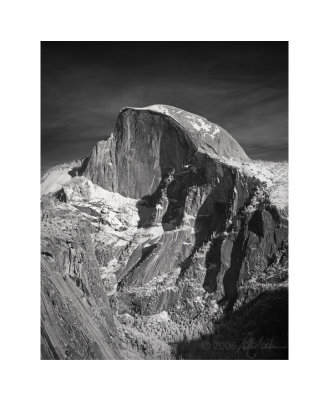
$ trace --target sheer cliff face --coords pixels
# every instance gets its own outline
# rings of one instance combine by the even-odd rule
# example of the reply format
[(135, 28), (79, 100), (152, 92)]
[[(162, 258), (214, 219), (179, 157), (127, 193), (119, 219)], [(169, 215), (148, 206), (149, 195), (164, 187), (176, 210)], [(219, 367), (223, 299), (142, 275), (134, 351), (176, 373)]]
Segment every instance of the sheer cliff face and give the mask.
[(97, 183), (108, 190), (115, 192), (117, 191), (117, 179), (115, 157), (116, 142), (112, 136), (107, 140), (98, 142), (93, 149), (88, 161), (84, 175), (93, 182)]
[(86, 176), (99, 185), (106, 189), (116, 191), (125, 196), (133, 198), (140, 198), (155, 191), (163, 176), (170, 171), (181, 172), (191, 159), (198, 149), (225, 157), (240, 160), (248, 160), (247, 156), (239, 144), (222, 128), (198, 116), (170, 106), (155, 106), (144, 109), (127, 108), (123, 110), (118, 117), (114, 134), (114, 138), (98, 143), (92, 152), (86, 172)]
[[(216, 333), (216, 326), (225, 314), (235, 312), (266, 291), (270, 300), (287, 287), (288, 226), (286, 205), (278, 194), (286, 191), (286, 166), (254, 162), (248, 158), (237, 142), (223, 129), (198, 116), (170, 106), (153, 106), (143, 109), (128, 108), (120, 111), (114, 132), (109, 139), (98, 143), (80, 168), (77, 176), (68, 171), (65, 176), (74, 176), (58, 192), (42, 197), (42, 357), (50, 358), (175, 358), (176, 343), (198, 339), (202, 336)], [(286, 334), (278, 332), (278, 341)], [(283, 354), (274, 354), (271, 358), (280, 358)], [(278, 349), (284, 347), (281, 342), (277, 342)]]
[(140, 198), (155, 191), (164, 173), (172, 169), (178, 172), (182, 170), (184, 163), (185, 165), (196, 150), (188, 134), (174, 121), (160, 114), (147, 111), (138, 111), (130, 109), (121, 113), (118, 119), (116, 127), (117, 146), (116, 161), (118, 168), (118, 192), (129, 197)]

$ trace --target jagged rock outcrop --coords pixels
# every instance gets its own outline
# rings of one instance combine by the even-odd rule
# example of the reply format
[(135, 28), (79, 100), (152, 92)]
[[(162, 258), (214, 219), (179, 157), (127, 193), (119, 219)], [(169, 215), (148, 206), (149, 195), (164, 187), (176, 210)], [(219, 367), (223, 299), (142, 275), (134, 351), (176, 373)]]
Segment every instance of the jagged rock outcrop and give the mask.
[[(165, 233), (158, 239), (148, 242), (146, 249), (143, 243), (133, 252), (127, 262), (120, 270), (120, 289), (124, 294), (124, 301), (127, 302), (127, 292), (131, 298), (131, 302), (136, 304), (136, 297), (144, 313), (154, 313), (169, 309), (174, 305), (188, 298), (192, 301), (197, 296), (189, 288), (188, 295), (183, 282), (190, 286), (190, 279), (184, 280), (185, 275), (193, 274), (193, 269), (201, 267), (203, 273), (197, 272), (198, 285), (207, 293), (212, 294), (216, 300), (226, 305), (228, 309), (232, 308), (239, 295), (238, 289), (241, 283), (252, 278), (253, 274), (262, 272), (287, 248), (287, 221), (269, 201), (269, 196), (263, 184), (255, 177), (244, 176), (235, 168), (225, 164), (199, 151), (191, 162), (191, 169), (177, 174), (167, 189), (167, 194), (169, 203), (166, 214), (162, 217), (162, 223)], [(170, 276), (167, 296), (163, 287), (157, 292), (143, 298), (143, 287), (158, 276)], [(155, 203), (146, 197), (142, 207), (148, 200), (150, 209)], [(205, 254), (198, 255), (199, 251)], [(165, 295), (167, 300), (163, 301)]]
[(56, 192), (42, 197), (42, 358), (175, 358), (176, 345), (187, 340), (197, 340), (203, 335), (214, 335), (217, 323), (227, 314), (244, 306), (263, 292), (281, 290), (287, 286), (288, 229), (286, 192), (287, 188), (287, 165), (251, 161), (239, 144), (223, 129), (198, 116), (170, 106), (152, 106), (144, 109), (126, 108), (120, 112), (114, 132), (109, 139), (98, 143), (88, 157), (72, 171), (64, 172), (69, 176)]

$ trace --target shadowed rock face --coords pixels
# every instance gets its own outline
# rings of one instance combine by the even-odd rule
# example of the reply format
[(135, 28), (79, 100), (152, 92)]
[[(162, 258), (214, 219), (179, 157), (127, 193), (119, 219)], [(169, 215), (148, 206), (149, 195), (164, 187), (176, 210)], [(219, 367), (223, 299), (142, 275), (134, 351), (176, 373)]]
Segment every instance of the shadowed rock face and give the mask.
[(196, 149), (189, 136), (179, 125), (169, 118), (165, 116), (147, 111), (137, 111), (129, 109), (120, 114), (117, 121), (116, 128), (117, 145), (116, 146), (116, 157), (118, 184), (118, 192), (123, 195), (134, 198), (140, 198), (147, 194), (151, 194), (157, 187), (164, 173), (170, 170), (181, 171), (183, 167), (195, 152)]
[[(216, 323), (225, 316), (245, 305), (262, 293), (269, 291), (272, 299), (287, 283), (288, 225), (285, 210), (271, 203), (270, 196), (274, 181), (264, 181), (270, 174), (266, 170), (257, 171), (240, 146), (226, 131), (201, 117), (170, 106), (152, 106), (144, 109), (126, 108), (120, 112), (114, 132), (108, 140), (97, 143), (79, 171), (69, 182), (65, 174), (65, 184), (59, 192), (42, 197), (42, 358), (92, 359), (141, 358), (175, 358), (174, 350), (178, 343), (198, 339), (202, 335), (213, 336)], [(51, 184), (56, 188), (60, 185), (51, 180)]]
[[(131, 304), (137, 304), (142, 313), (149, 314), (171, 309), (174, 295), (175, 303), (192, 301), (200, 290), (212, 295), (227, 311), (231, 310), (239, 295), (239, 288), (243, 282), (250, 280), (256, 275), (264, 274), (266, 280), (266, 270), (274, 260), (286, 253), (288, 232), (287, 220), (270, 204), (266, 190), (258, 179), (241, 175), (237, 169), (218, 161), (207, 154), (198, 152), (191, 161), (191, 169), (175, 174), (167, 189), (166, 195), (169, 204), (162, 218), (162, 226), (166, 232), (158, 239), (151, 241), (147, 249), (147, 255), (143, 258), (143, 245), (136, 248), (126, 264), (120, 271), (119, 298), (124, 292), (123, 301), (126, 305), (130, 296)], [(144, 285), (152, 285), (157, 276), (170, 275), (174, 281), (147, 297), (142, 294)], [(154, 208), (154, 199), (150, 196), (146, 196), (142, 207)], [(191, 275), (195, 286), (191, 286)], [(162, 299), (167, 296), (167, 302)]]

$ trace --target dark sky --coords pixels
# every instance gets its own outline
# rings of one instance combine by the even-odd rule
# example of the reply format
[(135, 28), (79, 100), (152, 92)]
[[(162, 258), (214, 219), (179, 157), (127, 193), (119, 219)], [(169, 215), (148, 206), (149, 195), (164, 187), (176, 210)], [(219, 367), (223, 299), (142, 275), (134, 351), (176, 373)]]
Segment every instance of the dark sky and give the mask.
[(141, 107), (154, 104), (169, 104), (200, 115), (221, 126), (235, 137), (250, 157), (268, 160), (288, 160), (288, 42), (41, 42), (41, 167), (43, 172), (50, 167), (59, 163), (76, 159), (89, 154), (95, 142), (108, 137), (114, 128), (119, 109), (125, 106)]

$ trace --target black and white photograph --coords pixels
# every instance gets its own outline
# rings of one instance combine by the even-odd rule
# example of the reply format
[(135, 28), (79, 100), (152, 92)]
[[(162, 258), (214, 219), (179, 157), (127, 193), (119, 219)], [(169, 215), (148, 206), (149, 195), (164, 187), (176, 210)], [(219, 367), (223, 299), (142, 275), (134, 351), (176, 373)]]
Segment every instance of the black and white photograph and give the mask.
[(328, 342), (327, 193), (328, 148), (327, 144), (329, 71), (327, 7), (323, 0), (310, 2), (216, 1), (93, 0), (17, 1), (2, 4), (1, 43), (1, 269), (1, 393), (3, 399), (91, 400), (124, 399), (135, 400), (207, 400), (216, 398), (235, 400), (328, 399), (327, 376)]
[(288, 46), (287, 42), (41, 42), (41, 360), (257, 360), (288, 359)]

